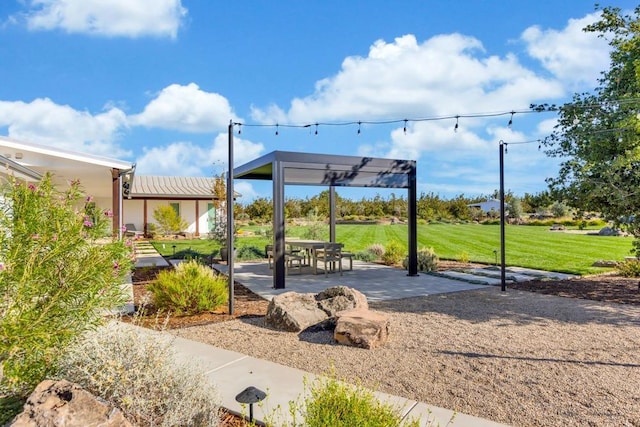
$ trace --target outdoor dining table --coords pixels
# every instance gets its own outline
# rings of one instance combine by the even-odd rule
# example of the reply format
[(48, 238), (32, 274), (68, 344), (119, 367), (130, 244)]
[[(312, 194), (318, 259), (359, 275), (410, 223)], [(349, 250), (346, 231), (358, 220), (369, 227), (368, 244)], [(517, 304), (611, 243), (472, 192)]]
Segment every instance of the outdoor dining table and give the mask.
[(314, 270), (312, 271), (317, 272), (317, 251), (324, 249), (326, 244), (331, 243), (329, 242), (318, 240), (290, 239), (285, 239), (285, 244), (291, 247), (299, 248), (305, 250), (306, 254), (306, 258), (309, 266), (313, 266)]

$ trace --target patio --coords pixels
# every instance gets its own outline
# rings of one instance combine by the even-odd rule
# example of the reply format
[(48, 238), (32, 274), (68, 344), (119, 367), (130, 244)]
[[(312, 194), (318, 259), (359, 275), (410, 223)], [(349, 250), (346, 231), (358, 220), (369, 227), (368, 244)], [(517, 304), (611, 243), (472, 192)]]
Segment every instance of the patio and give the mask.
[[(329, 287), (342, 285), (357, 289), (361, 292), (371, 301), (389, 300), (485, 288), (487, 286), (473, 284), (458, 280), (450, 279), (422, 273), (418, 276), (408, 276), (407, 271), (400, 269), (374, 263), (369, 263), (353, 260), (353, 270), (344, 270), (342, 276), (338, 273), (330, 273), (328, 277), (323, 274), (313, 274), (312, 267), (303, 267), (301, 274), (295, 269), (291, 270), (287, 276), (287, 289), (273, 289), (273, 270), (269, 269), (267, 262), (235, 262), (234, 267), (234, 279), (255, 293), (269, 300), (274, 296), (286, 292), (293, 291), (303, 293), (317, 293)], [(227, 274), (227, 266), (223, 264), (215, 264), (214, 268), (223, 273)]]

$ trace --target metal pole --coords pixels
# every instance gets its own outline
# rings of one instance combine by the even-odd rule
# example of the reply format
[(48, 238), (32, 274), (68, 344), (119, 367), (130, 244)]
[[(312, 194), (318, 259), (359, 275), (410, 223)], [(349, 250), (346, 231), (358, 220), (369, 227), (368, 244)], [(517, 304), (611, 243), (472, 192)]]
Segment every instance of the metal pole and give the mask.
[(506, 278), (505, 255), (505, 211), (504, 188), (504, 142), (500, 141), (499, 147), (500, 171), (500, 235), (501, 257), (501, 290), (502, 292), (506, 291)]
[(228, 277), (228, 289), (229, 294), (228, 299), (228, 310), (230, 315), (234, 314), (234, 232), (234, 200), (233, 171), (234, 158), (233, 149), (234, 142), (233, 137), (233, 123), (231, 120), (228, 129), (228, 166), (226, 204), (227, 209), (227, 255)]
[(334, 186), (330, 186), (329, 193), (329, 201), (330, 223), (330, 242), (336, 243), (336, 223), (335, 225), (336, 217), (336, 192)]

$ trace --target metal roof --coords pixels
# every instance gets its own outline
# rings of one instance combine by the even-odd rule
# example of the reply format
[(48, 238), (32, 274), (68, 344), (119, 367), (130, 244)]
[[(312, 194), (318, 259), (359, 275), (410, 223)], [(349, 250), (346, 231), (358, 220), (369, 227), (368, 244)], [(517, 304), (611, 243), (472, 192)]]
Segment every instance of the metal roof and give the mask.
[(274, 151), (270, 153), (234, 169), (234, 178), (239, 179), (273, 180), (274, 172), (274, 164), (283, 167), (283, 180), (285, 185), (308, 185), (351, 186), (387, 188), (408, 188), (410, 171), (415, 171), (416, 162), (412, 160), (399, 160), (358, 156), (347, 156), (278, 151)]
[[(130, 195), (132, 199), (150, 198), (165, 199), (190, 199), (211, 200), (213, 196), (214, 177), (197, 177), (163, 176), (139, 175), (135, 174), (132, 189)], [(235, 199), (241, 195), (235, 192)]]

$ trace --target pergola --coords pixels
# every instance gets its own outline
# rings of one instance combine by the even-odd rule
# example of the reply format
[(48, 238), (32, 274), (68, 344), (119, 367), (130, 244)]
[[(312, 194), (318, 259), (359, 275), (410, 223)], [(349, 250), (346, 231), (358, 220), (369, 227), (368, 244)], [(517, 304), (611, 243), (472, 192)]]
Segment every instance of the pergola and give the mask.
[(284, 191), (285, 185), (330, 186), (330, 240), (335, 243), (335, 187), (357, 187), (404, 188), (408, 190), (408, 241), (409, 253), (408, 276), (417, 276), (417, 246), (416, 183), (416, 162), (412, 160), (400, 160), (366, 157), (317, 154), (279, 151), (275, 151), (234, 169), (233, 178), (238, 179), (271, 180), (273, 184), (273, 206), (274, 264), (273, 287), (277, 289), (285, 288), (285, 238)]

